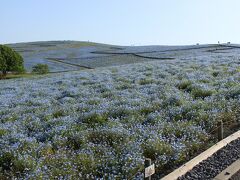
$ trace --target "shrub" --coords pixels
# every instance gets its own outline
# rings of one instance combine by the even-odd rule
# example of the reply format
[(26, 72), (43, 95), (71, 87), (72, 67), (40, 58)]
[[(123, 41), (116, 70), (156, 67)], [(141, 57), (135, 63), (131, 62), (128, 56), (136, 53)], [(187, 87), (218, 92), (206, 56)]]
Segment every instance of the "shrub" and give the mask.
[(33, 65), (33, 69), (32, 72), (38, 74), (45, 74), (49, 73), (49, 68), (47, 64), (38, 64), (34, 66)]
[(19, 54), (9, 47), (2, 45), (0, 45), (0, 68), (1, 76), (4, 77), (6, 76), (7, 72), (14, 72), (21, 73), (25, 71), (24, 68), (24, 63), (23, 59), (20, 54)]

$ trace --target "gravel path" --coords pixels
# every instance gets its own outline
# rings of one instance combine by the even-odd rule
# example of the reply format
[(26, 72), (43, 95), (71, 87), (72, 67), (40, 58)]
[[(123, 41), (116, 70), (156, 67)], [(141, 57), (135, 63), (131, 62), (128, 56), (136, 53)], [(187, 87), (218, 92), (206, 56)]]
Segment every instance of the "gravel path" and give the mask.
[(235, 140), (223, 148), (218, 151), (210, 157), (196, 166), (190, 171), (183, 176), (178, 179), (180, 180), (192, 180), (203, 179), (205, 180), (212, 179), (225, 169), (235, 161), (240, 158), (240, 138), (236, 140)]

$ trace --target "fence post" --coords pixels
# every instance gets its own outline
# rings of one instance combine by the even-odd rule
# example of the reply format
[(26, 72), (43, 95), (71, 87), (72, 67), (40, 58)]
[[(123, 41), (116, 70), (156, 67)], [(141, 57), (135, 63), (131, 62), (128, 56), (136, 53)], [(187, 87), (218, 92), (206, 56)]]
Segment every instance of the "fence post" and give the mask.
[[(151, 166), (151, 159), (150, 158), (146, 158), (144, 164), (145, 169), (146, 168), (150, 166)], [(144, 179), (147, 180), (151, 180), (151, 176), (147, 177), (145, 177), (146, 173), (144, 173)]]
[(218, 141), (221, 141), (223, 138), (223, 121), (221, 120), (222, 121), (218, 121)]

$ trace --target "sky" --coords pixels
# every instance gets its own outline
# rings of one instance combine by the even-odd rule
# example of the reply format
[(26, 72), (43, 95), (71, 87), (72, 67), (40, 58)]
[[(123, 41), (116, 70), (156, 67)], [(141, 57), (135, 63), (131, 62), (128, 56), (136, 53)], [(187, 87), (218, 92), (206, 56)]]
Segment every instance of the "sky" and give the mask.
[(55, 40), (67, 40), (88, 41), (119, 45), (184, 45), (200, 43), (201, 44), (223, 42), (240, 43), (240, 1), (238, 0), (117, 0), (40, 0), (1, 0), (0, 9), (0, 44), (10, 43)]

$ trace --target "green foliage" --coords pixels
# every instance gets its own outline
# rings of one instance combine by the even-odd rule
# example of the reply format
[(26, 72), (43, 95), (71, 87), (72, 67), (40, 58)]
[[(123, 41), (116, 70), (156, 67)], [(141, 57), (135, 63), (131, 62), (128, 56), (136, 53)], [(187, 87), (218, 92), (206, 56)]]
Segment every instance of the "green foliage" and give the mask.
[(194, 98), (204, 98), (212, 95), (214, 92), (213, 90), (204, 89), (200, 88), (194, 88), (192, 91), (192, 96), (193, 94)]
[(232, 88), (225, 93), (225, 97), (228, 99), (234, 99), (240, 96), (240, 86), (236, 86)]
[(155, 141), (147, 142), (142, 146), (143, 150), (143, 155), (148, 158), (151, 158), (152, 160), (156, 160), (157, 157), (163, 155), (167, 155), (169, 157), (173, 155), (174, 153), (174, 151), (171, 145), (166, 142), (165, 142), (161, 140), (157, 140)]
[(181, 90), (187, 90), (191, 85), (192, 84), (191, 81), (187, 80), (185, 80), (181, 81), (178, 85), (177, 83), (177, 87)]
[(78, 169), (83, 175), (86, 174), (90, 173), (94, 173), (95, 170), (96, 172), (96, 160), (94, 159), (90, 156), (84, 153), (79, 153), (75, 158), (75, 163)]
[(7, 134), (8, 132), (8, 131), (4, 129), (0, 129), (0, 137), (1, 137)]
[(8, 152), (5, 152), (1, 154), (0, 157), (0, 164), (1, 170), (10, 170), (10, 169), (12, 165), (12, 163), (14, 159), (14, 155), (12, 153)]
[(19, 54), (9, 47), (2, 45), (0, 45), (0, 68), (1, 76), (5, 77), (7, 73), (8, 72), (21, 73), (25, 71), (24, 68), (24, 63), (23, 59), (20, 54)]
[(179, 98), (181, 97), (175, 96), (170, 97), (166, 98), (163, 102), (163, 106), (165, 107), (170, 106), (181, 106), (183, 103), (183, 99)]
[(132, 112), (128, 109), (124, 108), (120, 107), (122, 108), (114, 109), (108, 112), (108, 116), (115, 119), (116, 118), (121, 118), (129, 116)]
[(220, 73), (219, 71), (215, 71), (212, 73), (213, 77), (217, 77)]
[(108, 120), (107, 116), (103, 114), (101, 115), (102, 114), (92, 113), (94, 114), (90, 114), (84, 117), (82, 122), (91, 125), (89, 126), (94, 126), (98, 124), (99, 125), (101, 125), (105, 124)]
[(58, 110), (56, 111), (52, 114), (54, 118), (57, 118), (65, 116), (64, 115), (64, 111), (62, 110)]
[(231, 112), (220, 112), (218, 116), (218, 120), (224, 122), (224, 123), (229, 125), (235, 122), (237, 122), (238, 116), (237, 112), (233, 111), (229, 111)]
[(33, 77), (33, 74), (27, 73), (23, 73), (25, 74), (8, 74), (6, 78), (4, 79), (10, 79), (23, 78), (29, 78)]
[(5, 58), (4, 60), (1, 54), (0, 55), (0, 71), (1, 69), (3, 75), (4, 68), (5, 70), (6, 68), (6, 63)]
[(38, 64), (34, 66), (33, 65), (33, 69), (32, 72), (38, 74), (45, 74), (49, 73), (49, 68), (47, 64)]
[(54, 154), (54, 151), (51, 145), (44, 145), (44, 146), (40, 148), (38, 152), (38, 156), (42, 157), (49, 156)]
[(71, 134), (67, 135), (67, 140), (66, 144), (68, 148), (70, 148), (74, 150), (78, 150), (84, 145), (85, 141), (84, 136), (80, 133), (78, 134)]
[(88, 136), (89, 141), (94, 143), (97, 144), (103, 144), (113, 147), (119, 146), (117, 145), (122, 144), (127, 143), (129, 139), (128, 139), (127, 135), (125, 135), (121, 132), (117, 132), (106, 130), (105, 131), (97, 130), (98, 131), (93, 131), (89, 133), (89, 138)]
[(31, 160), (22, 159), (18, 158), (11, 152), (2, 152), (0, 155), (0, 173), (6, 173), (6, 178), (8, 174), (7, 172), (10, 171), (12, 171), (15, 175), (20, 176), (27, 170), (31, 169), (33, 165), (31, 161)]
[(122, 90), (129, 89), (133, 88), (133, 85), (131, 83), (123, 82), (122, 83), (118, 83), (120, 84), (115, 88), (118, 90)]
[[(50, 177), (46, 179), (60, 179), (57, 177), (61, 176), (63, 180), (64, 179), (68, 179), (69, 175), (74, 178), (70, 178), (73, 179), (77, 179), (74, 170), (73, 166), (70, 162), (69, 164), (69, 159), (67, 158), (65, 154), (59, 153), (55, 155), (57, 156), (52, 156), (50, 159), (49, 156), (45, 156), (43, 159), (43, 160), (40, 165), (40, 167), (44, 168), (44, 166), (48, 168), (47, 176)], [(44, 177), (39, 175), (37, 179), (44, 179)]]
[(142, 85), (153, 84), (155, 81), (154, 80), (150, 78), (145, 78), (147, 79), (141, 79), (139, 80), (139, 84)]

